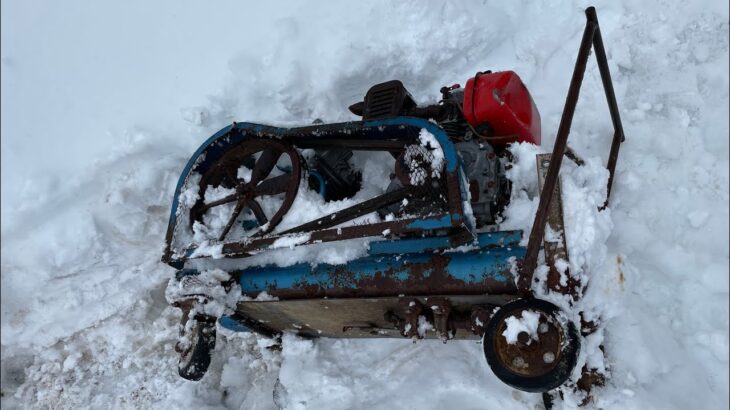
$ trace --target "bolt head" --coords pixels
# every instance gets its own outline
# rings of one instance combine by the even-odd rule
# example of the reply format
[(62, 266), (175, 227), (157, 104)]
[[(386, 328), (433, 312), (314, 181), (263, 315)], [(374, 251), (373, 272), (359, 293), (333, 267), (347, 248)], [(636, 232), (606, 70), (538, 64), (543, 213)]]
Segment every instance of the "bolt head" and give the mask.
[(543, 360), (544, 362), (549, 364), (554, 362), (555, 358), (555, 354), (551, 352), (545, 352), (543, 355)]

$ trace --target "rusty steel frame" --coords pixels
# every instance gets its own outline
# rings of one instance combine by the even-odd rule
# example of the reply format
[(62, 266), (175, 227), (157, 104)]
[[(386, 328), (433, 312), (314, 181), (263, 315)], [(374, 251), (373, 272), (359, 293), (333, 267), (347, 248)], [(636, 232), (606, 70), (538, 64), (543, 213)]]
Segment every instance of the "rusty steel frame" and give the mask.
[(550, 207), (558, 180), (562, 159), (566, 154), (567, 142), (591, 48), (594, 50), (606, 97), (614, 131), (611, 147), (607, 164), (609, 175), (606, 200), (601, 209), (605, 208), (608, 204), (620, 147), (625, 138), (617, 102), (611, 78), (597, 16), (594, 7), (590, 7), (585, 10), (587, 20), (563, 111), (543, 188), (541, 192), (538, 208), (529, 237), (526, 254), (521, 266), (518, 286), (521, 296), (531, 297), (534, 272), (537, 266), (538, 255), (544, 236)]
[[(413, 129), (426, 129), (434, 135), (445, 152), (453, 152), (451, 160), (447, 160), (443, 176), (442, 192), (445, 206), (442, 213), (416, 218), (337, 228), (332, 227), (361, 215), (413, 196), (426, 194), (426, 190), (419, 187), (412, 187), (377, 196), (362, 203), (290, 229), (283, 233), (248, 237), (236, 242), (223, 243), (222, 253), (232, 258), (249, 256), (253, 252), (264, 250), (285, 234), (310, 233), (310, 239), (298, 245), (382, 235), (387, 230), (392, 235), (413, 235), (442, 230), (448, 231), (453, 246), (459, 246), (475, 240), (476, 236), (463, 212), (462, 203), (464, 197), (460, 169), (453, 145), (441, 128), (427, 120), (411, 117), (396, 117), (369, 121), (322, 125), (286, 129), (247, 123), (236, 123), (221, 130), (200, 147), (190, 160), (178, 185), (178, 193), (187, 174), (195, 169), (195, 158), (203, 156), (211, 149), (222, 149), (250, 138), (271, 138), (284, 141), (300, 149), (326, 146), (350, 149), (356, 151), (381, 151), (397, 153), (410, 143), (418, 141)], [(181, 267), (185, 260), (190, 259), (195, 249), (189, 247), (183, 255), (173, 255), (172, 242), (176, 221), (177, 200), (173, 202), (173, 210), (166, 237), (166, 248), (162, 260), (174, 267)], [(408, 136), (400, 139), (387, 137), (375, 131), (386, 127), (396, 129)], [(361, 133), (364, 138), (352, 138), (353, 133)]]

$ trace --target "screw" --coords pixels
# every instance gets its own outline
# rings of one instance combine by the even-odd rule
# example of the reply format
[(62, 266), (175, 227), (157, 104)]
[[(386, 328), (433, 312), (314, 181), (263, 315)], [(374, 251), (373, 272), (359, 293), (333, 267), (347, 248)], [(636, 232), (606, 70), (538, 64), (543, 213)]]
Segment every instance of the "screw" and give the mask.
[(538, 328), (538, 332), (541, 333), (546, 333), (549, 329), (548, 324), (546, 323), (540, 323)]
[(525, 366), (525, 362), (523, 358), (519, 356), (517, 357), (515, 357), (512, 362), (513, 367), (517, 368), (521, 368)]

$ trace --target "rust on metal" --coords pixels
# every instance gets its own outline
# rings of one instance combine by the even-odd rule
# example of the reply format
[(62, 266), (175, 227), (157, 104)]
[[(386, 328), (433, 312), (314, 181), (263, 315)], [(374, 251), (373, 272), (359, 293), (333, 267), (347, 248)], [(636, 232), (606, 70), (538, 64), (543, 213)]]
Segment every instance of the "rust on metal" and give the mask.
[(530, 233), (525, 257), (520, 270), (519, 287), (522, 294), (526, 296), (530, 296), (534, 272), (537, 266), (538, 252), (544, 236), (548, 210), (558, 179), (560, 168), (567, 144), (568, 137), (584, 74), (591, 48), (593, 37), (597, 24), (589, 20), (586, 25), (579, 50), (564, 109), (558, 129), (557, 135), (544, 185), (540, 195), (539, 203), (534, 222)]
[[(281, 288), (272, 283), (266, 291), (270, 295), (284, 300), (295, 299), (371, 297), (396, 296), (401, 294), (416, 295), (438, 294), (445, 295), (469, 295), (489, 293), (494, 294), (514, 294), (516, 290), (513, 281), (500, 281), (486, 275), (479, 280), (469, 282), (456, 278), (449, 273), (448, 264), (451, 259), (449, 254), (434, 255), (426, 261), (405, 264), (407, 275), (391, 267), (374, 275), (361, 277), (357, 272), (350, 271), (344, 266), (337, 266), (329, 275), (329, 281), (326, 285), (302, 281), (296, 281), (291, 287)], [(511, 276), (509, 269), (505, 269), (501, 275)], [(258, 290), (246, 296), (256, 297)]]
[(588, 7), (585, 12), (589, 22), (593, 22), (596, 27), (593, 39), (593, 45), (598, 66), (614, 130), (607, 166), (609, 173), (609, 179), (607, 185), (607, 194), (605, 202), (602, 209), (608, 206), (610, 196), (620, 147), (621, 143), (625, 141), (625, 136), (619, 111), (609, 67), (596, 12), (594, 7)]
[(440, 297), (430, 297), (426, 299), (427, 305), (433, 316), (433, 325), (440, 338), (445, 344), (447, 340), (453, 338), (455, 331), (451, 326), (453, 324), (450, 320), (451, 307), (448, 299), (444, 297)]
[(405, 187), (384, 194), (322, 217), (287, 230), (280, 233), (281, 235), (318, 230), (334, 227), (342, 223), (376, 211), (384, 207), (401, 201), (420, 191), (411, 187)]
[[(281, 233), (272, 236), (272, 231), (295, 197), (296, 193), (292, 193), (301, 177), (301, 161), (295, 150), (321, 147), (349, 149), (355, 151), (387, 151), (397, 157), (407, 146), (417, 142), (417, 134), (399, 136), (397, 139), (351, 138), (353, 122), (334, 126), (322, 126), (304, 127), (285, 130), (268, 128), (248, 132), (236, 146), (225, 153), (224, 157), (230, 159), (235, 157), (240, 161), (217, 160), (217, 164), (201, 178), (201, 190), (212, 184), (223, 182), (226, 187), (239, 188), (235, 194), (214, 202), (213, 206), (236, 202), (234, 215), (219, 239), (223, 244), (222, 252), (226, 257), (233, 258), (250, 256), (252, 252), (264, 250), (280, 237)], [(324, 219), (334, 216), (338, 225), (350, 221), (365, 211), (366, 206), (359, 203), (347, 212), (339, 211), (296, 228), (296, 232), (311, 233), (311, 239), (298, 245), (382, 235), (383, 231), (388, 230), (393, 236), (426, 233), (430, 229), (418, 228), (410, 225), (428, 218), (413, 218), (366, 225), (327, 229), (335, 224), (331, 221), (324, 225)], [(461, 187), (458, 169), (446, 170), (439, 186), (421, 187), (427, 191), (424, 196), (432, 200), (442, 211), (428, 217), (437, 219), (447, 217), (451, 230), (448, 234), (465, 241), (453, 245), (462, 245), (475, 238), (458, 232), (468, 230), (463, 217)], [(247, 208), (251, 210), (259, 224), (265, 228), (242, 238), (226, 238), (238, 215)], [(255, 196), (278, 193), (286, 188), (285, 202), (271, 218), (266, 218)], [(169, 224), (163, 261), (172, 264), (180, 264), (191, 257), (194, 249), (187, 249), (184, 256), (176, 254), (172, 248), (173, 225)], [(249, 183), (239, 187), (242, 183), (228, 166), (235, 163), (239, 165), (246, 161), (251, 162), (252, 177), (260, 181), (257, 185)], [(280, 154), (290, 155), (292, 162), (292, 177), (281, 176), (267, 177)], [(367, 201), (367, 209), (378, 210), (391, 204), (397, 195), (386, 193)], [(203, 214), (212, 206), (200, 200), (190, 211), (191, 222), (201, 219)], [(234, 125), (220, 140), (236, 136), (241, 138), (241, 131)], [(257, 159), (252, 155), (258, 152), (262, 153)]]
[(625, 138), (601, 35), (595, 8), (589, 7), (586, 11), (587, 20), (580, 46), (560, 123), (558, 129), (554, 146), (535, 218), (529, 238), (526, 255), (520, 269), (519, 288), (522, 295), (527, 296), (531, 295), (531, 289), (534, 272), (537, 266), (537, 261), (540, 244), (544, 236), (549, 208), (557, 181), (563, 157), (566, 153), (568, 138), (591, 48), (595, 49), (595, 54), (608, 104), (614, 131), (611, 148), (607, 165), (609, 176), (607, 187), (607, 197), (602, 209), (607, 206), (612, 186), (620, 145)]
[[(335, 298), (238, 302), (237, 314), (254, 322), (276, 329), (291, 331), (305, 337), (362, 338), (402, 338), (406, 322), (404, 307), (414, 300), (423, 306), (428, 305), (427, 298), (443, 295), (423, 296), (415, 296), (364, 298), (366, 297), (338, 299)], [(480, 308), (487, 312), (493, 311), (495, 306), (502, 305), (515, 296), (509, 295), (480, 294), (471, 296), (461, 295), (447, 296), (451, 308), (448, 327), (454, 331), (453, 338), (476, 340), (481, 336), (474, 333), (470, 316), (474, 308)], [(429, 310), (422, 308), (420, 313), (429, 323), (433, 323), (433, 316)], [(424, 338), (438, 339), (438, 332), (431, 331), (424, 334)]]
[(490, 309), (485, 308), (481, 306), (475, 306), (472, 310), (470, 317), (470, 325), (469, 329), (476, 335), (480, 336), (480, 337), (484, 335), (487, 322), (490, 320), (493, 314), (494, 308)]
[[(498, 358), (504, 367), (516, 374), (528, 377), (538, 377), (546, 374), (555, 368), (559, 362), (563, 343), (562, 333), (558, 324), (551, 318), (540, 312), (539, 324), (536, 338), (532, 338), (527, 332), (520, 332), (515, 343), (509, 344), (503, 333), (507, 327), (506, 320), (501, 322), (497, 329), (497, 336), (492, 342)], [(514, 311), (514, 316), (520, 316), (524, 309)]]
[(423, 310), (423, 306), (419, 300), (414, 298), (403, 298), (398, 301), (398, 307), (404, 318), (403, 327), (400, 329), (403, 336), (414, 339), (423, 337), (418, 333), (419, 324), (419, 318)]
[[(389, 230), (393, 235), (404, 234), (415, 234), (422, 233), (426, 230), (413, 225), (423, 220), (423, 218), (410, 218), (388, 222), (384, 222), (362, 225), (357, 225), (313, 231), (309, 235), (307, 240), (300, 243), (302, 245), (375, 236), (382, 236), (382, 231)], [(237, 243), (227, 243), (223, 245), (223, 253), (228, 257), (239, 257), (248, 256), (255, 251), (265, 250), (277, 240), (286, 236), (273, 235), (257, 238), (253, 238)], [(453, 238), (465, 238), (452, 246), (458, 246), (463, 245), (473, 240), (473, 236), (455, 236)], [(462, 224), (458, 224), (455, 234), (461, 230), (469, 230)], [(436, 219), (450, 217), (445, 214), (441, 216), (436, 215), (432, 217)]]
[[(586, 10), (587, 21), (560, 123), (554, 147), (541, 190), (540, 200), (530, 235), (525, 258), (520, 267), (519, 289), (522, 295), (530, 296), (534, 272), (537, 266), (537, 260), (540, 244), (545, 235), (546, 224), (553, 222), (562, 225), (562, 212), (560, 212), (560, 221), (556, 222), (555, 215), (556, 202), (553, 197), (560, 198), (558, 176), (562, 159), (566, 155), (580, 165), (572, 151), (566, 145), (581, 85), (591, 48), (595, 49), (595, 54), (605, 93), (614, 130), (608, 161), (606, 166), (609, 172), (606, 200), (600, 210), (608, 206), (620, 145), (625, 139), (622, 125), (595, 8), (589, 6)], [(570, 294), (576, 302), (582, 294), (581, 284), (569, 276), (565, 285), (555, 281), (560, 272), (556, 272), (555, 262), (562, 254), (561, 247), (565, 248), (564, 235), (557, 244), (545, 242), (545, 257), (551, 269), (548, 279), (548, 286), (551, 290)], [(585, 391), (587, 395), (583, 405), (589, 403), (591, 399), (590, 391), (592, 386), (604, 384), (604, 376), (597, 372), (583, 367), (581, 378), (576, 388)], [(598, 324), (581, 320), (581, 332), (584, 336), (594, 332)], [(564, 254), (567, 262), (567, 249)], [(539, 161), (538, 171), (542, 168)]]
[(579, 166), (584, 166), (585, 162), (570, 146), (566, 146), (565, 155), (567, 157), (572, 160), (575, 164)]
[(589, 369), (585, 364), (581, 372), (581, 377), (576, 383), (576, 388), (582, 391), (586, 392), (586, 396), (580, 404), (580, 406), (585, 406), (589, 404), (593, 401), (593, 397), (590, 393), (594, 386), (605, 386), (605, 376), (597, 371), (596, 369)]
[[(547, 288), (553, 291), (571, 296), (573, 303), (578, 300), (582, 291), (580, 281), (570, 275), (568, 264), (569, 260), (565, 231), (560, 178), (555, 186), (547, 215), (547, 230), (544, 237), (544, 247), (545, 261), (549, 269), (547, 280)], [(543, 188), (545, 178), (550, 162), (550, 154), (538, 154), (537, 159), (538, 183), (539, 190)]]
[[(196, 222), (202, 222), (204, 214), (213, 207), (236, 202), (234, 210), (218, 239), (223, 242), (244, 208), (250, 210), (261, 228), (252, 235), (260, 235), (269, 232), (276, 227), (291, 206), (297, 194), (301, 176), (301, 158), (294, 147), (275, 138), (249, 138), (233, 147), (220, 158), (210, 170), (203, 174), (199, 183), (200, 197), (190, 210), (190, 225)], [(284, 193), (284, 199), (278, 210), (269, 219), (264, 213), (257, 197), (275, 195)], [(236, 190), (233, 194), (209, 203), (204, 203), (205, 192), (209, 186), (220, 186)], [(281, 155), (285, 155), (290, 159), (291, 171), (289, 175), (269, 177)], [(252, 175), (248, 181), (238, 177), (238, 168), (243, 165), (250, 165)], [(254, 159), (254, 154), (261, 153), (258, 159)]]

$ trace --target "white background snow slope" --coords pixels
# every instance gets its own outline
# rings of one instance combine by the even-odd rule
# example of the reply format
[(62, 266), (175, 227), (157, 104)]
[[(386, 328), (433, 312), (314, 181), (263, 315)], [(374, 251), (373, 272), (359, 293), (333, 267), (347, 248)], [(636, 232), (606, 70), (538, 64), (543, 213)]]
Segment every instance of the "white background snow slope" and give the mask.
[[(532, 409), (540, 404), (539, 396), (513, 391), (490, 374), (476, 342), (416, 343), (408, 341), (302, 340), (286, 336), (282, 353), (265, 350), (266, 341), (251, 335), (221, 337), (208, 375), (198, 384), (177, 377), (174, 345), (178, 311), (166, 306), (164, 289), (174, 270), (159, 262), (172, 194), (179, 172), (197, 145), (233, 120), (289, 125), (354, 119), (345, 108), (362, 97), (370, 84), (400, 78), (420, 102), (435, 101), (441, 86), (464, 82), (478, 70), (516, 70), (527, 84), (541, 112), (544, 146), (552, 146), (584, 23), (585, 1), (354, 2), (332, 1), (302, 2), (80, 1), (16, 1), (2, 1), (2, 337), (2, 408), (202, 408), (271, 409), (275, 380), (281, 378), (280, 403), (287, 408)], [(602, 243), (605, 259), (592, 297), (614, 307), (603, 337), (613, 377), (597, 394), (596, 407), (615, 409), (728, 409), (728, 198), (728, 4), (724, 1), (601, 1), (596, 4), (627, 137), (621, 151), (610, 210), (611, 235)], [(583, 157), (605, 160), (611, 128), (595, 62), (590, 61), (570, 143)]]

